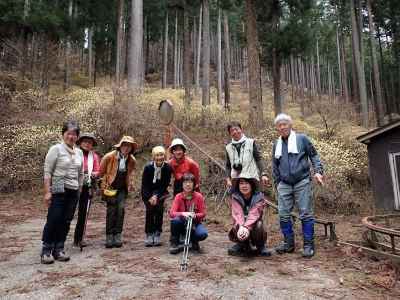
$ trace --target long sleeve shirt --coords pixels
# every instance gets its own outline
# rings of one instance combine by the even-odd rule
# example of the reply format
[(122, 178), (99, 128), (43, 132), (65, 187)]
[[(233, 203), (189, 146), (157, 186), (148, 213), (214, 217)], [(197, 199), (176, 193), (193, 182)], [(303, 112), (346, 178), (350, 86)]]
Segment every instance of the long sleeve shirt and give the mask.
[(173, 158), (169, 161), (169, 165), (171, 166), (175, 181), (181, 181), (182, 178), (185, 173), (189, 172), (193, 174), (195, 178), (195, 188), (198, 188), (200, 183), (200, 169), (198, 163), (196, 162), (192, 159), (187, 156), (185, 156), (182, 160), (178, 162), (175, 158)]
[(198, 224), (202, 222), (206, 215), (206, 206), (204, 198), (202, 194), (198, 192), (193, 192), (191, 200), (185, 198), (184, 194), (183, 192), (176, 195), (172, 203), (170, 211), (170, 216), (173, 220), (173, 218), (182, 217), (182, 212), (189, 212), (192, 204), (194, 203), (194, 209), (195, 215), (194, 222)]
[(81, 150), (77, 147), (71, 148), (63, 143), (51, 146), (46, 156), (44, 166), (44, 179), (51, 179), (51, 184), (56, 180), (62, 180), (65, 188), (76, 190), (82, 186), (83, 182), (83, 154)]
[(170, 183), (172, 174), (172, 170), (168, 163), (164, 163), (161, 169), (161, 178), (157, 179), (155, 183), (153, 181), (155, 169), (152, 161), (145, 166), (143, 171), (142, 178), (141, 192), (143, 201), (148, 201), (154, 194), (160, 199), (164, 195), (168, 193), (168, 187)]
[(239, 226), (243, 226), (251, 230), (253, 229), (255, 223), (263, 216), (263, 212), (265, 205), (264, 197), (263, 193), (259, 192), (255, 193), (252, 198), (248, 200), (244, 199), (240, 193), (236, 192), (231, 195), (231, 210), (233, 222), (233, 227)]
[(287, 141), (283, 140), (282, 143), (282, 154), (279, 159), (275, 158), (276, 141), (274, 144), (272, 155), (273, 176), (274, 184), (278, 185), (281, 181), (287, 184), (293, 185), (310, 176), (310, 160), (315, 173), (324, 174), (323, 166), (320, 160), (320, 158), (314, 146), (306, 135), (296, 133), (296, 140), (298, 151), (300, 153), (288, 153), (288, 146)]
[[(264, 171), (265, 169), (265, 164), (259, 146), (254, 141), (253, 148), (253, 156), (259, 171), (260, 176), (265, 175)], [(232, 177), (231, 176), (232, 166), (232, 162), (230, 161), (229, 156), (226, 150), (225, 151), (226, 162), (225, 165), (225, 176), (228, 178)], [(237, 146), (235, 145), (236, 149), (239, 153), (241, 144), (237, 144)]]

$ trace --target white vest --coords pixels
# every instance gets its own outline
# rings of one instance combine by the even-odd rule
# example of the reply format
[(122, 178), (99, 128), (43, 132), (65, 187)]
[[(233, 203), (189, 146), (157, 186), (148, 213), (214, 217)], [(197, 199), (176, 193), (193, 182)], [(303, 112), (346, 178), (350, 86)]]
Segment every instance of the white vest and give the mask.
[[(226, 146), (226, 150), (228, 154), (231, 165), (231, 178), (236, 178), (240, 177), (249, 178), (253, 178), (259, 181), (259, 171), (253, 155), (253, 151), (254, 139), (247, 138), (241, 146), (240, 150), (240, 154), (239, 156), (234, 144), (230, 143)], [(242, 170), (240, 173), (233, 168), (233, 164), (242, 164)]]

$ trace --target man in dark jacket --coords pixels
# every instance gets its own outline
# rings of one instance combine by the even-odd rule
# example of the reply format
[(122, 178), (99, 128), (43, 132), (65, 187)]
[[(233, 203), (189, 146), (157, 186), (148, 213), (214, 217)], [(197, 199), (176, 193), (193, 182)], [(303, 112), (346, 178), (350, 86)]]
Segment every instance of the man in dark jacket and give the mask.
[(162, 230), (164, 207), (164, 201), (169, 195), (167, 190), (171, 180), (172, 170), (168, 163), (165, 160), (166, 156), (165, 149), (161, 146), (153, 147), (152, 154), (153, 160), (145, 166), (142, 177), (142, 185), (141, 192), (143, 201), (146, 207), (146, 213), (145, 230), (146, 236), (145, 243), (145, 247), (158, 246), (162, 244), (160, 238)]
[(284, 242), (275, 249), (279, 254), (286, 253), (292, 253), (295, 248), (294, 236), (292, 225), (291, 213), (293, 209), (295, 200), (298, 206), (300, 218), (302, 223), (303, 239), (303, 257), (312, 257), (314, 254), (314, 221), (311, 185), (310, 160), (313, 167), (315, 180), (321, 185), (324, 183), (323, 174), (323, 168), (318, 153), (309, 139), (306, 135), (296, 133), (292, 128), (292, 121), (291, 117), (285, 114), (279, 114), (275, 120), (275, 125), (280, 136), (274, 144), (272, 153), (273, 175), (274, 183), (278, 193), (278, 202), (280, 222), (280, 226), (284, 237)]

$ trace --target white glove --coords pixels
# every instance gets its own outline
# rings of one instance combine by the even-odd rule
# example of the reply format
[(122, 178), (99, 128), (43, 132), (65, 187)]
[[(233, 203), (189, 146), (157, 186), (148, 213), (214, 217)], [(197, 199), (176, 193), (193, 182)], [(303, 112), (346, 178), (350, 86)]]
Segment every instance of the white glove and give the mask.
[(237, 234), (239, 240), (242, 241), (246, 240), (249, 236), (250, 232), (249, 231), (246, 227), (242, 226), (240, 226)]

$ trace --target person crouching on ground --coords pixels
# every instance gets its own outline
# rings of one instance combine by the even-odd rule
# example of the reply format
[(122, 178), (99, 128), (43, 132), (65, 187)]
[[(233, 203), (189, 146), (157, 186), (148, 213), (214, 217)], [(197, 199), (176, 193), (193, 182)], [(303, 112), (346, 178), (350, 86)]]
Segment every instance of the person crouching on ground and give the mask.
[(95, 181), (98, 177), (100, 169), (100, 157), (93, 149), (97, 144), (96, 138), (93, 134), (89, 133), (82, 133), (76, 143), (83, 152), (83, 165), (84, 177), (82, 190), (79, 198), (78, 211), (77, 223), (75, 228), (74, 239), (74, 246), (81, 247), (85, 247), (86, 243), (82, 240), (83, 238), (85, 224), (86, 222), (89, 200), (93, 195), (95, 187)]
[(231, 198), (231, 207), (233, 223), (233, 226), (229, 233), (229, 239), (235, 243), (232, 247), (228, 249), (228, 254), (233, 256), (248, 255), (252, 254), (252, 246), (255, 246), (257, 250), (257, 254), (261, 256), (270, 256), (271, 252), (265, 246), (267, 235), (263, 225), (263, 211), (266, 204), (264, 193), (256, 191), (256, 180), (247, 178), (239, 177), (234, 188)]
[(144, 168), (142, 178), (142, 188), (141, 186), (142, 199), (145, 205), (146, 209), (145, 231), (146, 235), (145, 244), (146, 247), (155, 246), (161, 246), (161, 237), (163, 221), (164, 203), (169, 194), (167, 190), (171, 180), (171, 176), (172, 172), (171, 168), (167, 162), (165, 162), (166, 156), (166, 152), (163, 146), (157, 146), (152, 149), (152, 161), (147, 164)]
[(82, 186), (83, 178), (83, 155), (81, 150), (75, 146), (80, 130), (78, 124), (73, 121), (65, 122), (62, 128), (62, 142), (51, 147), (46, 155), (44, 167), (44, 177), (45, 203), (48, 208), (47, 220), (43, 230), (41, 260), (42, 264), (52, 264), (54, 260), (61, 261), (67, 261), (71, 258), (65, 254), (64, 245), (70, 228), (70, 224), (73, 218), (79, 196), (79, 191)]
[[(189, 173), (185, 173), (182, 178), (183, 191), (175, 196), (170, 210), (171, 224), (170, 251), (171, 254), (178, 254), (182, 249), (180, 242), (180, 236), (186, 234), (186, 222), (189, 217), (193, 216), (192, 231), (191, 236), (192, 250), (198, 251), (200, 250), (199, 241), (203, 241), (207, 238), (208, 234), (206, 227), (202, 223), (202, 222), (206, 215), (206, 206), (204, 198), (201, 193), (194, 191), (195, 183), (195, 178), (193, 174)], [(192, 205), (194, 205), (193, 212), (190, 212)]]
[(125, 202), (129, 191), (133, 191), (133, 177), (136, 164), (136, 160), (133, 154), (138, 145), (131, 136), (124, 136), (118, 144), (114, 146), (116, 149), (106, 154), (101, 161), (100, 168), (100, 175), (102, 178), (101, 186), (104, 197), (107, 203), (106, 226), (106, 248), (119, 247), (123, 246), (122, 235), (125, 211)]
[(169, 162), (174, 176), (173, 194), (174, 196), (183, 191), (182, 184), (182, 178), (185, 173), (190, 173), (194, 175), (195, 180), (195, 184), (194, 189), (199, 192), (200, 176), (200, 169), (198, 163), (186, 155), (187, 148), (181, 139), (175, 138), (170, 145), (169, 150), (172, 155), (172, 157)]

